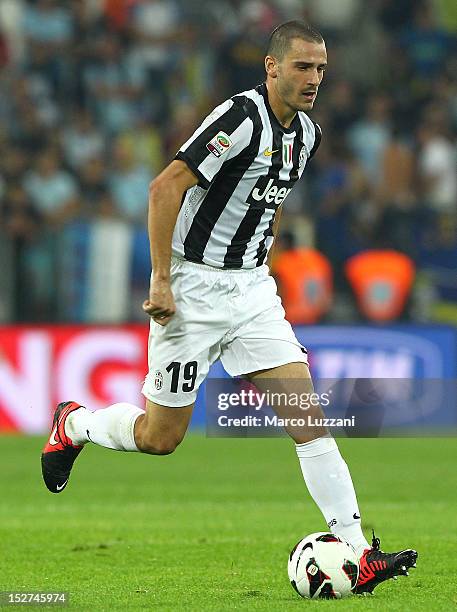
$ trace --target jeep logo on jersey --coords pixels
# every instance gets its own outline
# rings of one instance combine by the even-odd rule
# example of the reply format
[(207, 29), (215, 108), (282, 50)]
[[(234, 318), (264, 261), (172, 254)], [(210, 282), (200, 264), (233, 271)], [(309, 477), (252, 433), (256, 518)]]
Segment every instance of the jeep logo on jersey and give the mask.
[(291, 191), (290, 182), (277, 180), (265, 176), (259, 178), (254, 188), (246, 200), (250, 205), (257, 206), (261, 203), (265, 206), (262, 207), (277, 209)]
[(215, 157), (219, 157), (229, 149), (233, 145), (228, 135), (225, 132), (221, 131), (216, 134), (216, 135), (211, 141), (207, 143), (206, 147)]

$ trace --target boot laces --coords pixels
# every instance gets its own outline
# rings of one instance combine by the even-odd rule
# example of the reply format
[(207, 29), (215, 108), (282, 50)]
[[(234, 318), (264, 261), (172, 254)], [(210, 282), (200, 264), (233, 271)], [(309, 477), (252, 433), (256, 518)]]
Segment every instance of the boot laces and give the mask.
[(375, 533), (373, 528), (372, 531), (372, 541), (371, 546), (373, 550), (380, 550), (380, 539), (375, 536)]

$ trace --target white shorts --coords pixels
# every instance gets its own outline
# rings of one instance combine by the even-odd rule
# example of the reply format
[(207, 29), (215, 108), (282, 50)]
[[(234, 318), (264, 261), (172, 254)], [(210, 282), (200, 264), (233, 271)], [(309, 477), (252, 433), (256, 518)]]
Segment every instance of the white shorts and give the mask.
[(266, 265), (250, 270), (220, 270), (204, 265), (190, 262), (173, 257), (171, 269), (171, 284), (176, 306), (176, 313), (166, 326), (162, 326), (151, 319), (148, 346), (148, 359), (149, 369), (142, 390), (145, 397), (160, 405), (172, 407), (180, 407), (192, 404), (195, 400), (199, 386), (205, 378), (212, 363), (220, 358), (225, 369), (233, 377), (294, 362), (307, 362), (307, 351), (297, 340), (289, 322), (285, 320), (285, 313), (278, 295), (276, 285)]

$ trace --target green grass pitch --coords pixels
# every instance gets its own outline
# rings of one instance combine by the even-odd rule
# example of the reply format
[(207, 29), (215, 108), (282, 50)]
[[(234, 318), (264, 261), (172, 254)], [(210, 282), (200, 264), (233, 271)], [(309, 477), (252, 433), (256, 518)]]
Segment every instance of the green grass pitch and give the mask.
[(0, 590), (68, 591), (70, 595), (70, 608), (81, 610), (247, 610), (284, 611), (301, 609), (372, 610), (386, 611), (457, 610), (457, 555), (456, 484), (457, 446), (454, 439), (340, 440), (340, 447), (350, 467), (357, 490), (368, 537), (373, 525), (385, 551), (414, 546), (419, 552), (418, 568), (408, 577), (379, 586), (374, 597), (312, 602), (300, 599), (289, 585), (286, 568), (288, 552), (300, 537), (327, 527), (305, 488), (293, 446), (288, 439), (210, 439), (192, 433), (172, 456), (154, 457), (109, 451), (90, 445), (78, 459), (67, 490), (58, 496), (48, 492), (41, 481), (39, 457), (44, 438), (0, 437)]

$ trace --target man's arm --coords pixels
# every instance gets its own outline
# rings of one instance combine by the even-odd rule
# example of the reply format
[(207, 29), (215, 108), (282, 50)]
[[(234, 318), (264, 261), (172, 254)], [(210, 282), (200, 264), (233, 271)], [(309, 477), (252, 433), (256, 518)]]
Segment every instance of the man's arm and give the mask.
[(198, 180), (184, 161), (173, 160), (150, 185), (149, 198), (148, 228), (153, 276), (148, 299), (143, 302), (143, 309), (159, 324), (166, 325), (175, 313), (175, 305), (170, 283), (170, 271), (172, 246), (172, 237), (184, 192), (197, 184)]
[(273, 237), (274, 241), (268, 253), (267, 260), (267, 264), (270, 270), (270, 275), (271, 273), (272, 265), (273, 253), (275, 246), (277, 236), (279, 229), (280, 222), (282, 211), (282, 205), (280, 205), (277, 210), (275, 216), (272, 229)]

